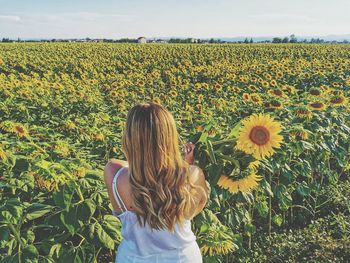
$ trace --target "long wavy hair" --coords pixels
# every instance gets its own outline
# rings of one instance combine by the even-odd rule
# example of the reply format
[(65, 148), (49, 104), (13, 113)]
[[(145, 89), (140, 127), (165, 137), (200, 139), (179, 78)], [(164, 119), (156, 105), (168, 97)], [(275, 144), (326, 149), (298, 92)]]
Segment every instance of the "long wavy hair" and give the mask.
[(200, 186), (193, 185), (189, 180), (189, 164), (182, 158), (179, 147), (179, 143), (180, 139), (177, 130), (175, 121), (171, 113), (161, 105), (154, 102), (140, 103), (131, 108), (128, 113), (122, 140), (122, 149), (127, 159), (129, 166), (128, 172), (132, 193), (134, 209), (139, 223), (144, 226), (148, 223), (152, 229), (167, 229), (174, 232), (175, 223), (179, 222), (181, 226), (186, 218), (187, 219), (191, 208), (194, 208), (197, 201), (194, 192), (203, 190)]

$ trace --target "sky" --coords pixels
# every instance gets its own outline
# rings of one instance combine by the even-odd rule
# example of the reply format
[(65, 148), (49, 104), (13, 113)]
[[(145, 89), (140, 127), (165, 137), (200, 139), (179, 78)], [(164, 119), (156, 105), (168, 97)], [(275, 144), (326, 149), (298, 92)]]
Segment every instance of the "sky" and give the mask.
[(299, 36), (318, 36), (350, 34), (350, 0), (208, 0), (78, 0), (0, 0), (0, 37), (18, 38), (111, 38), (115, 39), (124, 38), (136, 38), (142, 36), (149, 38), (158, 37), (179, 37), (212, 38), (245, 36), (249, 37), (268, 36), (288, 36), (292, 34)]

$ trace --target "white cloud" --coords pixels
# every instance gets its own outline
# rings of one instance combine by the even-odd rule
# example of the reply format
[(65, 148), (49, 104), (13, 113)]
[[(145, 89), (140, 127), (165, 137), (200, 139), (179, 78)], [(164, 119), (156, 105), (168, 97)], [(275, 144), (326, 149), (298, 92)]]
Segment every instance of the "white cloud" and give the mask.
[(22, 19), (18, 16), (10, 15), (0, 15), (0, 21), (11, 22), (16, 22), (21, 20)]

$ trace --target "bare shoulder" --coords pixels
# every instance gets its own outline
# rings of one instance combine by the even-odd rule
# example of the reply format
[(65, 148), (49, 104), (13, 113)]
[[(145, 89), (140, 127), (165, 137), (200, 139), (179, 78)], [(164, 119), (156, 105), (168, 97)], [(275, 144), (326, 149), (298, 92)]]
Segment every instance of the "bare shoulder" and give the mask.
[(109, 184), (111, 183), (114, 177), (118, 170), (125, 166), (127, 166), (127, 162), (126, 162), (122, 160), (114, 159), (110, 159), (105, 166), (104, 171), (104, 178), (106, 183)]

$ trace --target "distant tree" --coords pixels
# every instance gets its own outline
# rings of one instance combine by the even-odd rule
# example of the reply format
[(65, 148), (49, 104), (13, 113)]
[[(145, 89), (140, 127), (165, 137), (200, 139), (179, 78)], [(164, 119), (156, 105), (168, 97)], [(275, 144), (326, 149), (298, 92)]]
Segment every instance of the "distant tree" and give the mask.
[(276, 38), (273, 38), (272, 43), (282, 43), (282, 39), (278, 37), (274, 37)]
[(209, 41), (209, 43), (215, 43), (215, 41), (212, 37)]
[(293, 33), (291, 36), (290, 34), (290, 41), (288, 42), (293, 43), (297, 43), (297, 39)]
[(253, 39), (251, 37), (250, 42), (250, 43), (254, 43)]
[(285, 37), (282, 39), (282, 43), (288, 43), (289, 42), (289, 38), (287, 37)]
[(244, 43), (247, 43), (245, 44), (249, 43), (249, 42), (248, 38), (245, 38)]

